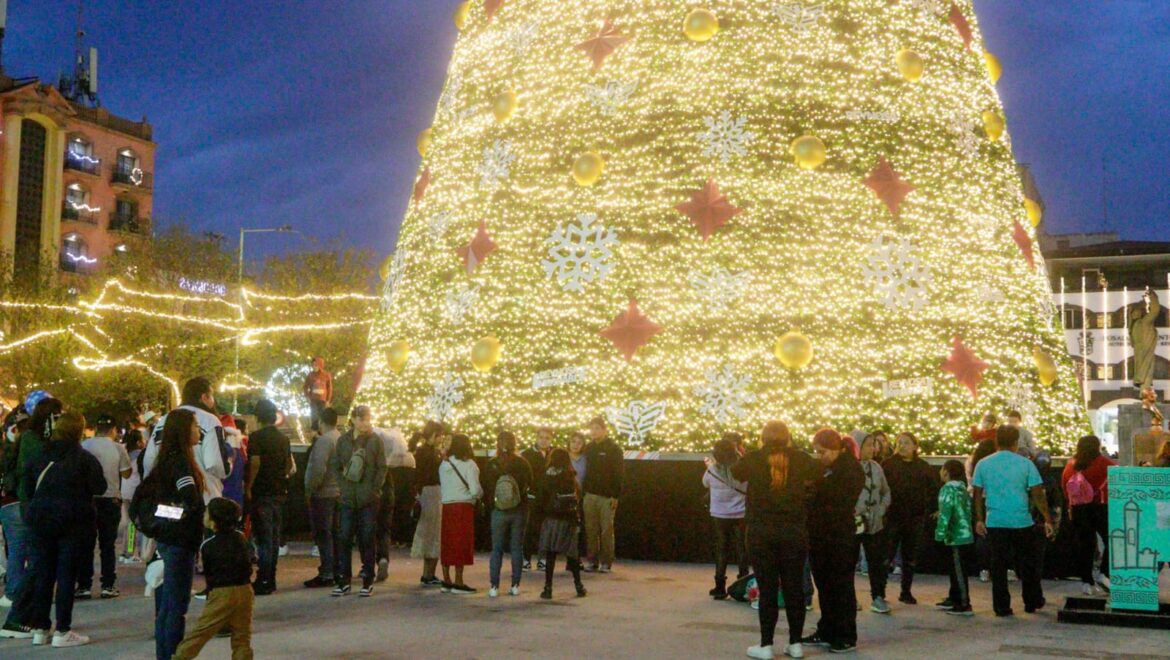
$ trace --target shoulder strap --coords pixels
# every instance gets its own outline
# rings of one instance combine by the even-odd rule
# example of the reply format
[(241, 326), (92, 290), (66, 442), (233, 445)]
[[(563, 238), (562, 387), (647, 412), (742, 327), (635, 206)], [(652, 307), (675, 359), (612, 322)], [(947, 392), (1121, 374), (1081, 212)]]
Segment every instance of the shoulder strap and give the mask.
[(458, 469), (450, 459), (447, 459), (446, 462), (450, 465), (455, 473), (463, 484), (469, 493), (471, 492), (470, 486), (466, 480), (462, 475)]
[(734, 490), (738, 493), (742, 495), (746, 495), (747, 493), (737, 488), (733, 485), (725, 480), (709, 468), (708, 469), (708, 474), (709, 474), (718, 481), (722, 483), (726, 486)]
[(49, 469), (54, 465), (54, 461), (50, 461), (48, 465), (44, 468), (38, 477), (36, 484), (34, 488), (34, 493), (36, 492)]

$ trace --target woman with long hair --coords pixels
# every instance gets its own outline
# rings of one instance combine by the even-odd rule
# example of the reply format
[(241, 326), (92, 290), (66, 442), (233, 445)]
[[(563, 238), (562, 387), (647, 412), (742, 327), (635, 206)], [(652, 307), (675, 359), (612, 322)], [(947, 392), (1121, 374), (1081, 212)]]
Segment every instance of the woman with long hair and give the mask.
[(900, 546), (901, 554), (901, 591), (898, 602), (915, 606), (918, 602), (911, 592), (917, 562), (918, 548), (927, 516), (936, 504), (939, 487), (937, 472), (919, 457), (919, 442), (912, 433), (902, 432), (897, 437), (895, 454), (881, 465), (892, 494), (886, 520), (889, 557), (894, 557)]
[(442, 460), (440, 448), (446, 435), (444, 427), (439, 422), (429, 421), (422, 429), (420, 441), (414, 453), (416, 465), (415, 486), (419, 512), (410, 553), (412, 558), (424, 560), (420, 583), (426, 587), (440, 586), (444, 583), (434, 574), (440, 557), (442, 502), (439, 474), (439, 467)]
[(884, 530), (884, 519), (891, 500), (890, 489), (879, 461), (882, 450), (882, 440), (873, 433), (863, 438), (860, 449), (860, 462), (865, 478), (864, 486), (857, 501), (855, 511), (858, 521), (857, 539), (860, 547), (864, 549), (871, 595), (871, 611), (881, 614), (891, 613), (886, 598), (887, 576), (886, 540)]
[[(440, 558), (443, 574), (443, 584), (441, 590), (445, 593), (472, 594), (477, 591), (464, 582), (464, 568), (474, 563), (474, 548), (476, 503), (483, 495), (479, 472), (469, 438), (465, 435), (456, 434), (452, 437), (447, 457), (439, 466), (439, 477), (442, 500), (442, 512), (440, 542)], [(452, 566), (456, 577), (450, 579)]]
[(738, 566), (737, 579), (745, 577), (749, 573), (744, 531), (744, 518), (746, 507), (746, 484), (734, 479), (730, 468), (740, 459), (736, 449), (741, 437), (738, 433), (727, 433), (713, 446), (713, 459), (707, 459), (702, 482), (709, 492), (709, 512), (712, 522), (716, 559), (715, 586), (709, 593), (715, 600), (727, 599), (727, 580), (726, 571), (728, 563), (735, 562)]
[(545, 585), (540, 597), (544, 599), (552, 599), (552, 582), (557, 556), (562, 554), (567, 557), (578, 597), (586, 596), (587, 592), (581, 580), (582, 566), (579, 557), (579, 508), (580, 492), (570, 455), (564, 448), (554, 448), (549, 455), (546, 470), (539, 480), (537, 501), (543, 515), (539, 543), (539, 552), (544, 559)]
[(157, 457), (151, 471), (139, 487), (140, 495), (148, 502), (159, 504), (154, 518), (162, 523), (154, 536), (163, 561), (164, 573), (162, 586), (155, 591), (155, 640), (157, 660), (170, 660), (185, 634), (185, 619), (190, 600), (196, 554), (202, 541), (205, 485), (203, 474), (198, 468), (193, 449), (201, 441), (202, 433), (193, 411), (178, 407), (166, 416)]
[(1109, 557), (1107, 487), (1107, 472), (1109, 467), (1118, 464), (1102, 454), (1100, 439), (1089, 434), (1078, 441), (1073, 461), (1067, 463), (1062, 474), (1061, 483), (1069, 508), (1069, 513), (1075, 535), (1076, 564), (1082, 584), (1083, 593), (1089, 596), (1100, 592), (1093, 575), (1093, 565), (1097, 547), (1097, 536), (1101, 538), (1104, 548), (1099, 570), (1107, 587)]
[(731, 474), (738, 481), (747, 483), (745, 524), (749, 559), (755, 572), (760, 592), (759, 618), (761, 631), (761, 643), (746, 650), (749, 657), (763, 659), (774, 658), (773, 645), (775, 629), (779, 614), (779, 596), (782, 585), (790, 640), (783, 653), (796, 658), (803, 657), (802, 634), (805, 619), (803, 573), (808, 554), (806, 506), (824, 472), (809, 455), (793, 447), (791, 431), (782, 421), (769, 421), (762, 431), (762, 447), (749, 453), (732, 467)]
[(517, 454), (517, 443), (515, 435), (507, 430), (498, 434), (496, 444), (497, 456), (488, 462), (483, 474), (484, 492), (489, 493), (492, 550), (489, 566), (490, 586), (489, 597), (498, 597), (503, 556), (506, 551), (511, 557), (511, 585), (508, 593), (513, 596), (519, 595), (519, 587), (523, 571), (525, 524), (528, 513), (528, 493), (532, 488), (533, 476), (529, 463)]

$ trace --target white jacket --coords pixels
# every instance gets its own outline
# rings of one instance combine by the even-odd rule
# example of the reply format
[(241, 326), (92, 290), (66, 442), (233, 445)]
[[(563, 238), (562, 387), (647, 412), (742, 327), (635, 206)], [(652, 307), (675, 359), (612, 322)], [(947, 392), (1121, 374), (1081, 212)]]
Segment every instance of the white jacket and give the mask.
[[(474, 460), (461, 460), (450, 456), (439, 465), (439, 473), (442, 504), (457, 503), (474, 503), (483, 496), (478, 467)], [(456, 467), (459, 473), (455, 473)]]
[[(203, 495), (206, 503), (223, 495), (223, 481), (231, 470), (222, 448), (226, 445), (226, 434), (218, 418), (214, 415), (198, 407), (183, 404), (179, 409), (192, 411), (201, 430), (201, 441), (194, 449), (197, 466), (204, 477), (205, 487)], [(145, 450), (143, 461), (144, 472), (143, 479), (151, 472), (158, 455), (167, 416), (164, 415), (159, 421)]]
[(377, 428), (374, 432), (382, 440), (387, 466), (392, 468), (397, 467), (416, 468), (414, 455), (410, 453), (402, 432), (398, 428), (384, 429)]

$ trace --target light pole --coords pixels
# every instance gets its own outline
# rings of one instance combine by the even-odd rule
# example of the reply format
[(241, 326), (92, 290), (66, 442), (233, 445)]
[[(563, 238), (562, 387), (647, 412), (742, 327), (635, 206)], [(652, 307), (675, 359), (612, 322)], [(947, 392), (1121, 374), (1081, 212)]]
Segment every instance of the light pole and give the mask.
[[(241, 228), (240, 233), (238, 251), (238, 265), (237, 282), (240, 307), (242, 315), (245, 303), (243, 289), (245, 235), (251, 233), (297, 233), (290, 225), (286, 224), (275, 228)], [(240, 362), (241, 336), (237, 336), (235, 346), (234, 375), (239, 378)], [(238, 387), (233, 390), (233, 415), (238, 413)]]

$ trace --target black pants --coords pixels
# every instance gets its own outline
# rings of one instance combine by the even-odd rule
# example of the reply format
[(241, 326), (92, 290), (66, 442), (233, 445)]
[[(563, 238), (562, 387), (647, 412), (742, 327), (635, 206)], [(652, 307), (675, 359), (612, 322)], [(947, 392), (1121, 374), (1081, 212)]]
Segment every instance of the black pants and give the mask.
[(391, 541), (408, 545), (412, 543), (415, 530), (415, 525), (411, 513), (415, 501), (414, 490), (415, 468), (407, 467), (392, 467), (389, 472), (393, 475), (395, 503), (393, 519), (391, 525)]
[(871, 599), (885, 598), (889, 570), (887, 554), (888, 544), (884, 529), (874, 534), (865, 534), (857, 535), (859, 545), (864, 548), (868, 570), (868, 576), (870, 587)]
[(540, 507), (532, 505), (532, 501), (530, 499), (528, 510), (524, 543), (524, 556), (526, 561), (530, 561), (533, 554), (537, 554), (539, 547), (540, 532), (544, 519), (544, 514), (539, 511)]
[(803, 571), (808, 554), (808, 543), (806, 538), (787, 536), (783, 527), (776, 523), (751, 521), (746, 526), (748, 554), (755, 571), (760, 594), (759, 613), (762, 646), (772, 646), (779, 613), (778, 597), (782, 588), (789, 631), (789, 643), (797, 643), (801, 641), (805, 621)]
[(831, 534), (811, 540), (810, 561), (822, 616), (817, 625), (817, 635), (831, 644), (841, 643), (853, 645), (857, 644), (857, 628), (856, 624), (857, 602), (853, 575), (859, 554), (851, 519), (847, 526), (842, 527), (839, 534)]
[(54, 602), (54, 587), (56, 610), (56, 630), (63, 634), (71, 629), (77, 566), (82, 534), (81, 530), (70, 530), (54, 536), (33, 533), (33, 541), (36, 545), (36, 564), (29, 577), (33, 582), (33, 595), (29, 620), (27, 624), (36, 629), (48, 630), (52, 628), (50, 616), (51, 606)]
[(321, 415), (326, 407), (325, 401), (311, 397), (308, 399), (310, 410), (310, 427), (312, 431), (317, 432), (319, 431), (319, 422)]
[(388, 470), (384, 480), (376, 523), (376, 559), (380, 561), (389, 557), (389, 552), (392, 542), (391, 536), (395, 514), (396, 497), (394, 476), (393, 471)]
[(744, 519), (726, 519), (712, 517), (715, 539), (716, 563), (715, 578), (717, 582), (725, 582), (727, 565), (733, 562), (738, 565), (737, 578), (741, 578), (750, 573), (749, 569), (744, 534)]
[(886, 532), (889, 543), (888, 548), (888, 557), (894, 557), (897, 553), (899, 545), (901, 546), (901, 593), (906, 594), (911, 593), (917, 558), (918, 543), (921, 537), (924, 523), (924, 517), (917, 517), (899, 521), (887, 522)]
[(970, 607), (969, 584), (968, 578), (972, 566), (976, 565), (974, 543), (960, 546), (951, 546), (951, 560), (949, 568), (950, 587), (949, 596), (950, 601), (957, 607)]
[(1104, 575), (1108, 575), (1109, 542), (1108, 537), (1108, 509), (1106, 504), (1091, 503), (1071, 507), (1070, 512), (1075, 541), (1075, 566), (1082, 583), (1094, 585), (1093, 570), (1097, 547), (1097, 537), (1099, 534), (1104, 544), (1104, 549), (1099, 570)]
[(1017, 529), (1003, 528), (989, 528), (988, 532), (991, 560), (991, 574), (994, 611), (998, 614), (1005, 614), (1011, 611), (1011, 597), (1008, 589), (1007, 572), (1008, 568), (1014, 565), (1022, 585), (1025, 608), (1036, 608), (1041, 606), (1044, 600), (1037, 560), (1043, 550), (1033, 527), (1024, 528)]
[(121, 501), (113, 498), (101, 497), (94, 498), (95, 514), (95, 525), (83, 530), (78, 554), (77, 585), (78, 589), (91, 589), (94, 576), (94, 552), (96, 543), (100, 555), (101, 575), (101, 588), (111, 588), (115, 587), (117, 559), (115, 547), (121, 515)]

